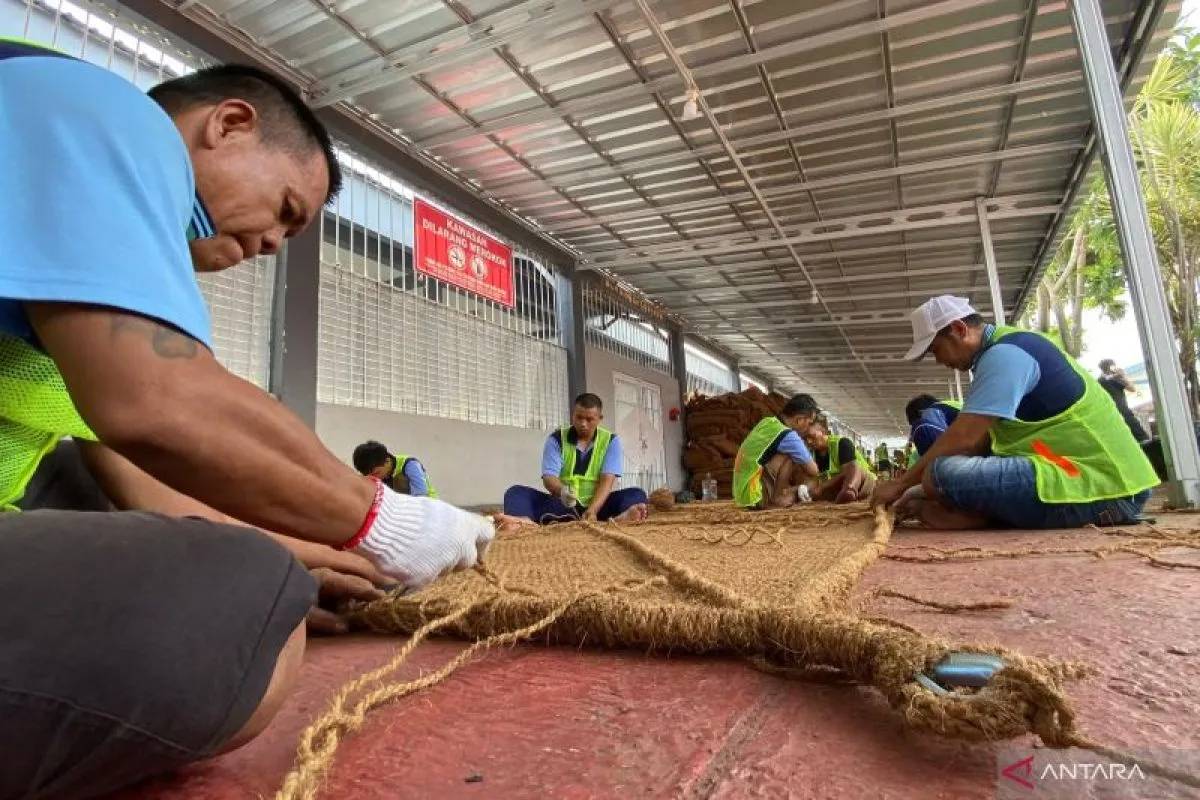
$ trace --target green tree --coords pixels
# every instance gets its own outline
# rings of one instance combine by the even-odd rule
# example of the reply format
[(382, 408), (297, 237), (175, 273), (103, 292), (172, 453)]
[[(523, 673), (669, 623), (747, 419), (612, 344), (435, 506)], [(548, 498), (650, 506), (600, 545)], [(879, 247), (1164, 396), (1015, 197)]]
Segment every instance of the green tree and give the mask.
[[(1159, 57), (1131, 109), (1128, 121), (1134, 150), (1179, 351), (1180, 364), (1194, 408), (1200, 400), (1200, 386), (1196, 366), (1200, 322), (1197, 317), (1197, 266), (1200, 261), (1200, 114), (1195, 103), (1200, 102), (1200, 34), (1182, 30)], [(1117, 319), (1125, 313), (1120, 297), (1124, 289), (1123, 265), (1106, 184), (1098, 175), (1089, 186), (1038, 289), (1037, 327), (1046, 332), (1057, 331), (1067, 351), (1077, 356), (1082, 349), (1082, 308), (1099, 308), (1108, 318)]]

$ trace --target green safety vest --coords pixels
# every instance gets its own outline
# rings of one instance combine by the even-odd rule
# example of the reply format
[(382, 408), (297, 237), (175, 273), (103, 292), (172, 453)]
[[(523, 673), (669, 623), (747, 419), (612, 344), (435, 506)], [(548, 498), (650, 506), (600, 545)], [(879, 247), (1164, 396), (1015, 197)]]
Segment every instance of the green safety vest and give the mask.
[(752, 429), (740, 446), (735, 460), (732, 489), (735, 503), (739, 506), (749, 508), (757, 507), (763, 500), (762, 475), (762, 460), (764, 455), (792, 430), (774, 415), (763, 419)]
[[(407, 476), (404, 475), (403, 470), (407, 463), (411, 460), (416, 460), (414, 457), (402, 454), (393, 454), (395, 465), (393, 472), (393, 480), (400, 479), (407, 481)], [(429, 477), (427, 469), (425, 475), (427, 491), (427, 496), (433, 498), (438, 498), (439, 496)]]
[[(841, 466), (838, 454), (838, 445), (844, 437), (831, 434), (828, 438), (828, 445), (829, 465), (827, 470), (820, 475), (821, 479), (826, 480), (840, 474)], [(860, 449), (855, 447), (855, 461), (873, 478), (875, 475), (868, 460), (864, 457)]]
[[(875, 450), (874, 455), (877, 463), (884, 461), (888, 461), (890, 458), (889, 452), (885, 444), (880, 444)], [(831, 441), (834, 437), (830, 437)]]
[[(7, 334), (0, 334), (0, 509), (12, 511), (45, 455), (65, 436), (94, 441), (96, 437), (77, 412), (56, 365), (47, 355), (21, 339)], [(25, 56), (72, 57), (42, 44), (18, 38), (0, 37), (0, 60)]]
[(917, 464), (920, 459), (920, 455), (914, 446), (907, 456), (906, 463), (907, 468), (911, 468)]
[(571, 488), (581, 506), (589, 506), (595, 494), (596, 485), (599, 480), (604, 459), (613, 435), (611, 431), (602, 427), (598, 427), (594, 435), (590, 460), (584, 473), (580, 475), (575, 474), (577, 459), (577, 446), (569, 441), (568, 436), (572, 429), (569, 425), (560, 429), (562, 455), (562, 468), (560, 472), (560, 481)]
[[(1082, 503), (1127, 497), (1157, 485), (1159, 481), (1151, 464), (1130, 432), (1110, 398), (1095, 379), (1055, 344), (1084, 383), (1085, 389), (1081, 398), (1056, 416), (1041, 421), (997, 420), (990, 432), (993, 455), (1027, 457), (1034, 465), (1038, 498), (1047, 503)], [(998, 325), (986, 348), (1021, 329)]]
[(57, 367), (50, 357), (18, 337), (0, 333), (0, 508), (13, 511), (42, 459), (65, 435), (95, 442), (96, 437), (77, 412)]

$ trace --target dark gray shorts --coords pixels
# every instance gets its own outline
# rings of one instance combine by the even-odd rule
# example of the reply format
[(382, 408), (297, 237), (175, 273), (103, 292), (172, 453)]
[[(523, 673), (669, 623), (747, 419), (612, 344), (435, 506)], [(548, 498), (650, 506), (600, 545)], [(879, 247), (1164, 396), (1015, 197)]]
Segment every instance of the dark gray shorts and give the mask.
[(264, 695), (281, 649), (314, 601), (315, 583), (300, 563), (270, 538), (243, 528), (135, 512), (42, 511), (0, 514), (0, 798), (87, 798), (215, 753), (246, 723)]

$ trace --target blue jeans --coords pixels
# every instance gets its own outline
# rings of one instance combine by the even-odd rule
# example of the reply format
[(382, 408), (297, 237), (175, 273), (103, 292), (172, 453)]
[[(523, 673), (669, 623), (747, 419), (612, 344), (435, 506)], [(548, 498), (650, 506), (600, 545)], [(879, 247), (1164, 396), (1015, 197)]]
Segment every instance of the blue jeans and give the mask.
[[(541, 524), (547, 524), (575, 520), (582, 516), (587, 509), (579, 504), (573, 509), (568, 509), (558, 497), (531, 487), (518, 485), (510, 487), (506, 492), (504, 499), (504, 514), (529, 518)], [(608, 497), (599, 510), (597, 517), (602, 521), (617, 517), (635, 505), (647, 503), (647, 494), (640, 488), (632, 487), (614, 491)]]
[(1090, 524), (1110, 526), (1135, 522), (1150, 494), (1149, 490), (1124, 498), (1081, 503), (1045, 503), (1038, 497), (1033, 462), (1023, 457), (981, 456), (950, 456), (937, 459), (932, 466), (932, 481), (947, 505), (955, 509), (984, 515), (993, 523), (1009, 527), (1036, 529), (1074, 528)]

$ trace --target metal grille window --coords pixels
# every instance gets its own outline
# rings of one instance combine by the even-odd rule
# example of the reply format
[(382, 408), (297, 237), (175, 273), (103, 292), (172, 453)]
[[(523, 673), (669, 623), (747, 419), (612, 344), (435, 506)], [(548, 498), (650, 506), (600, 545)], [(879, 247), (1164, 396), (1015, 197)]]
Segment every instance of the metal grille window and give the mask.
[(664, 318), (643, 302), (639, 303), (632, 295), (610, 286), (593, 284), (585, 287), (583, 293), (583, 312), (585, 320), (585, 338), (588, 343), (627, 358), (645, 367), (672, 374), (672, 366), (669, 335)]
[(567, 402), (567, 360), (557, 316), (555, 274), (528, 253), (514, 256), (516, 306), (511, 309), (416, 272), (413, 266), (413, 203), (410, 189), (345, 151), (339, 154), (346, 169), (345, 189), (322, 221), (318, 373), (318, 398), (321, 402), (529, 428), (546, 428), (558, 424)]
[(175, 43), (172, 39), (133, 20), (121, 17), (119, 7), (98, 2), (59, 0), (0, 0), (0, 34), (22, 38), (52, 47), (120, 74), (144, 90), (163, 80), (189, 73), (209, 61), (196, 53)]
[[(20, 37), (55, 48), (119, 74), (143, 89), (194, 70), (208, 62), (202, 55), (178, 46), (169, 38), (121, 15), (116, 8), (97, 2), (71, 2), (61, 0), (0, 0), (0, 35)], [(222, 272), (198, 276), (198, 282), (211, 310), (214, 350), (219, 361), (236, 374), (264, 388), (268, 385), (271, 315), (275, 257), (262, 256)]]
[(220, 272), (198, 274), (198, 283), (209, 305), (212, 322), (212, 338), (215, 356), (231, 372), (265, 389), (269, 385), (271, 331), (275, 265), (275, 256), (259, 256)]
[(733, 372), (728, 364), (709, 352), (686, 341), (685, 346), (685, 360), (687, 371), (687, 388), (689, 394), (698, 393), (712, 396), (724, 394), (734, 390)]

